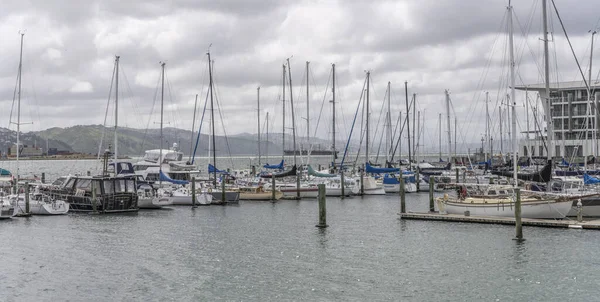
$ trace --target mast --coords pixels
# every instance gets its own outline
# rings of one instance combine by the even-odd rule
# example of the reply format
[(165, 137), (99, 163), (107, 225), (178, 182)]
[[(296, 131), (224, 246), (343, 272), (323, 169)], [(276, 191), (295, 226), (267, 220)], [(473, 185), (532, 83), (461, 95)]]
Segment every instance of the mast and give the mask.
[(266, 115), (266, 151), (266, 157), (268, 163), (268, 158), (269, 154), (268, 150), (269, 144), (269, 112), (267, 112)]
[(439, 135), (438, 133), (439, 140), (438, 144), (439, 150), (439, 159), (441, 162), (442, 156), (442, 115), (443, 114), (439, 113), (438, 126), (439, 124)]
[(513, 30), (512, 7), (509, 0), (509, 4), (508, 8), (509, 12), (509, 37), (510, 69), (511, 91), (511, 100), (513, 104), (512, 109), (512, 130), (513, 152), (513, 174), (514, 184), (515, 188), (518, 184), (517, 177), (517, 164), (518, 158), (517, 156), (518, 148), (516, 130), (517, 132), (516, 119), (516, 110), (515, 87), (515, 64), (514, 60), (513, 37)]
[(545, 105), (546, 109), (547, 121), (548, 148), (548, 159), (552, 160), (554, 152), (554, 145), (553, 124), (550, 103), (550, 89), (549, 66), (549, 55), (548, 44), (547, 11), (547, 7), (546, 0), (542, 0), (543, 24), (543, 31), (544, 53), (545, 88), (546, 96)]
[(335, 83), (336, 85), (335, 76), (335, 64), (332, 64), (332, 153), (333, 151), (332, 160), (334, 172), (336, 168), (335, 163), (337, 157), (336, 148), (336, 123), (335, 118), (336, 120), (335, 107), (336, 100), (335, 95)]
[(525, 94), (526, 98), (525, 98), (526, 118), (526, 128), (527, 126), (526, 133), (526, 148), (528, 157), (530, 157), (531, 159), (532, 154), (531, 156), (530, 140), (529, 142), (530, 137), (529, 134), (530, 130), (529, 115), (529, 103), (528, 92), (526, 89)]
[(159, 188), (162, 184), (162, 180), (160, 176), (162, 174), (163, 156), (163, 133), (164, 111), (164, 76), (165, 62), (161, 62), (161, 104), (160, 127), (160, 138), (159, 161)]
[[(591, 86), (592, 84), (592, 69), (593, 51), (594, 35), (598, 32), (594, 30), (592, 33), (590, 53), (590, 59), (588, 87), (589, 88), (588, 95), (588, 102), (591, 106), (592, 102), (592, 94), (593, 90)], [(594, 121), (593, 140), (593, 156), (597, 156), (598, 154), (597, 136), (598, 126), (597, 111), (598, 113), (597, 103), (594, 102), (591, 108), (596, 110), (593, 115), (594, 117)]]
[[(282, 112), (283, 112), (282, 117), (283, 122), (282, 123), (282, 141), (283, 159), (285, 156), (285, 87), (286, 71), (286, 67), (284, 63), (282, 66), (283, 70), (282, 77), (282, 107), (283, 105)], [(295, 153), (295, 149), (293, 152)]]
[(417, 94), (413, 93), (413, 97), (412, 101), (413, 105), (413, 126), (412, 139), (413, 153), (413, 157), (417, 158), (416, 157), (416, 138), (415, 129), (417, 128), (416, 121), (416, 111), (417, 113), (416, 106), (416, 95)]
[(116, 56), (115, 61), (116, 66), (115, 83), (116, 84), (115, 91), (115, 119), (114, 140), (114, 153), (115, 171), (115, 175), (117, 172), (116, 166), (118, 155), (118, 131), (117, 133), (118, 125), (118, 99), (119, 93), (118, 95), (119, 81), (119, 62), (120, 56)]
[(198, 98), (198, 94), (196, 94), (195, 99), (195, 104), (194, 108), (193, 121), (191, 134), (190, 145), (190, 154), (189, 158), (190, 164), (192, 161), (191, 159), (192, 155), (192, 144), (194, 136), (195, 124), (196, 118), (197, 104)]
[(369, 162), (369, 121), (370, 109), (369, 105), (370, 79), (370, 71), (367, 72), (367, 77), (366, 106), (366, 140), (365, 163)]
[(503, 143), (504, 139), (503, 132), (502, 124), (503, 126), (502, 112), (502, 108), (503, 107), (499, 106), (499, 112), (500, 116), (499, 120), (500, 134), (500, 153), (502, 158), (504, 158), (503, 151)]
[[(288, 71), (290, 86), (289, 84), (290, 100), (290, 105), (292, 120), (292, 132), (293, 142), (294, 158), (293, 156), (294, 161), (294, 165), (297, 169), (296, 140), (295, 123), (295, 119), (293, 101), (292, 85), (291, 68), (289, 58), (287, 58)], [(296, 180), (297, 198), (300, 198), (300, 177), (301, 173), (296, 172)]]
[(216, 169), (217, 171), (216, 160), (216, 142), (215, 135), (214, 114), (214, 110), (213, 89), (212, 66), (211, 55), (210, 57), (210, 52), (207, 52), (208, 59), (209, 63), (209, 87), (210, 91), (211, 111), (212, 136), (212, 147), (213, 145), (212, 154), (212, 160), (214, 168), (213, 173), (213, 187), (216, 189), (217, 185), (216, 181), (217, 177)]
[[(486, 122), (485, 137), (486, 143), (490, 141), (489, 121), (489, 92), (486, 91), (486, 117), (485, 124)], [(484, 157), (486, 163), (488, 159), (487, 155), (487, 152), (484, 151)], [(491, 147), (490, 145), (490, 149), (491, 151)], [(491, 158), (491, 153), (490, 156)]]
[(385, 146), (386, 150), (386, 162), (390, 160), (390, 149), (389, 144), (391, 144), (392, 137), (391, 122), (391, 83), (389, 80), (387, 90), (388, 94), (387, 103), (388, 111), (387, 109), (386, 121), (387, 125), (386, 134)]
[(445, 89), (446, 101), (447, 120), (448, 140), (448, 162), (451, 162), (452, 146), (451, 132), (450, 111), (450, 102), (449, 91)]
[(419, 161), (419, 147), (420, 143), (421, 119), (421, 113), (419, 110), (417, 113), (417, 121), (415, 129), (416, 127), (417, 129), (417, 135), (415, 151), (415, 159), (418, 165)]
[(457, 118), (455, 114), (454, 129), (454, 154), (453, 152), (455, 159), (457, 156), (457, 139), (458, 135), (457, 134)]
[(260, 87), (261, 86), (257, 87), (257, 121), (258, 149), (258, 165), (260, 168), (261, 164), (261, 140), (260, 133), (261, 135), (260, 122)]
[(412, 165), (411, 150), (410, 131), (410, 121), (409, 114), (410, 114), (408, 97), (407, 82), (406, 80), (405, 82), (405, 90), (406, 110), (407, 110), (406, 115), (407, 134), (408, 136), (408, 154), (409, 166), (409, 170), (412, 170)]
[(17, 162), (16, 165), (17, 172), (16, 181), (16, 194), (20, 193), (19, 192), (19, 181), (20, 175), (19, 168), (20, 146), (20, 125), (21, 125), (20, 121), (21, 99), (21, 93), (22, 71), (22, 59), (23, 45), (24, 33), (21, 33), (20, 46), (20, 54), (18, 72), (18, 92), (17, 115), (17, 134), (16, 157)]
[(310, 123), (309, 98), (309, 61), (306, 61), (306, 106), (307, 114), (306, 118), (307, 126), (307, 156), (310, 149), (309, 147), (310, 143)]

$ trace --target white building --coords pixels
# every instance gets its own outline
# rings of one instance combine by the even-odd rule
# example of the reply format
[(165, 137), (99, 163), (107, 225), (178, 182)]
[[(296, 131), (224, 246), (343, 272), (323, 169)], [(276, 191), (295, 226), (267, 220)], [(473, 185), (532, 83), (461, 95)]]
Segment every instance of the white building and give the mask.
[[(590, 86), (592, 93), (588, 99), (588, 90), (584, 81), (573, 81), (550, 84), (550, 104), (549, 108), (544, 107), (544, 115), (546, 120), (548, 116), (552, 117), (554, 137), (554, 156), (569, 158), (573, 156), (598, 155), (598, 129), (600, 129), (600, 111), (597, 105), (600, 98), (600, 82), (593, 81)], [(530, 141), (522, 140), (520, 146), (524, 156), (548, 156), (544, 144), (549, 147), (546, 127), (536, 132), (530, 128)], [(533, 84), (535, 85), (515, 86), (516, 89), (525, 91), (538, 92), (542, 101), (547, 98), (545, 84)], [(531, 152), (527, 152), (528, 145)], [(545, 121), (537, 121), (541, 124)]]

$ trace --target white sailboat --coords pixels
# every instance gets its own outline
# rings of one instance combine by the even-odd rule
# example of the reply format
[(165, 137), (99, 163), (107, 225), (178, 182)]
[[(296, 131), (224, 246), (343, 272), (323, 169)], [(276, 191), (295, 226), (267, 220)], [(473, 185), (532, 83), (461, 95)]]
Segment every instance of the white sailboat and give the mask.
[[(17, 122), (15, 123), (17, 127), (16, 160), (16, 194), (5, 197), (2, 202), (2, 212), (5, 212), (5, 204), (9, 202), (13, 208), (13, 216), (30, 215), (55, 215), (66, 214), (69, 210), (69, 204), (63, 200), (57, 200), (45, 194), (39, 192), (37, 187), (36, 192), (26, 195), (28, 191), (21, 192), (22, 187), (20, 187), (19, 176), (20, 137), (20, 125), (22, 124), (20, 120), (21, 102), (22, 62), (23, 41), (24, 33), (21, 33), (20, 56), (18, 71), (17, 115)], [(11, 209), (6, 211), (7, 215)], [(25, 185), (28, 186), (27, 182)]]

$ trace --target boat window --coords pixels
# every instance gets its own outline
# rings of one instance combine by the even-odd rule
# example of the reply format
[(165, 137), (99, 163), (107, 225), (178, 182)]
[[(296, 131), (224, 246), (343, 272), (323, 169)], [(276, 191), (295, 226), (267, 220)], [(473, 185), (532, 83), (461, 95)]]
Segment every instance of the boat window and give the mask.
[(508, 189), (507, 192), (509, 194), (514, 194), (514, 191), (512, 189)]
[(87, 191), (91, 191), (91, 179), (79, 179), (76, 184), (76, 187), (77, 189), (81, 189)]
[(113, 181), (111, 180), (104, 180), (104, 192), (107, 194), (114, 194), (114, 188)]
[(127, 192), (136, 192), (135, 185), (135, 183), (133, 179), (127, 179), (126, 182), (127, 190), (126, 188)]
[(182, 161), (182, 156), (184, 155), (180, 153), (179, 155), (178, 153), (177, 160), (178, 161)]
[(146, 177), (146, 180), (149, 181), (158, 181), (159, 179), (159, 178), (157, 173), (148, 173)]
[(61, 186), (65, 183), (66, 178), (65, 177), (61, 177), (57, 179), (52, 183), (52, 185)]
[(496, 195), (497, 194), (495, 190), (489, 190), (488, 193), (488, 195)]
[(145, 165), (136, 165), (135, 167), (134, 165), (134, 170), (137, 171), (142, 171), (147, 169), (149, 167)]
[(126, 192), (126, 184), (124, 179), (117, 179), (119, 180), (115, 180), (115, 192), (117, 193), (121, 193)]
[(67, 188), (73, 188), (75, 181), (75, 179), (71, 178), (71, 180), (70, 178), (65, 186)]
[(506, 191), (505, 190), (501, 190), (497, 193), (500, 195), (506, 195)]
[(101, 193), (101, 181), (99, 180), (93, 180), (92, 183), (93, 181), (94, 190), (95, 190), (97, 195), (100, 195)]

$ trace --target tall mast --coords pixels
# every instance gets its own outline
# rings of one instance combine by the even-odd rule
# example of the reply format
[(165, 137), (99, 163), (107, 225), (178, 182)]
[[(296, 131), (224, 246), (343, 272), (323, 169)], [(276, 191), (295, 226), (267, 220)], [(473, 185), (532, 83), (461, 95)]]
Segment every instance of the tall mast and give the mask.
[[(531, 152), (530, 143), (529, 139), (530, 139), (529, 133), (530, 131), (529, 112), (529, 105), (528, 92), (526, 89), (525, 94), (526, 98), (525, 99), (526, 119), (526, 128), (527, 126), (526, 133), (526, 148), (527, 152), (526, 152), (529, 157), (531, 157)], [(527, 154), (522, 154), (525, 155)]]
[(332, 148), (333, 156), (332, 154), (333, 159), (332, 160), (334, 172), (336, 167), (335, 162), (337, 157), (336, 148), (336, 120), (335, 122), (336, 117), (335, 110), (336, 105), (336, 101), (335, 94), (336, 90), (335, 83), (336, 85), (335, 76), (335, 64), (332, 64)]
[(115, 61), (116, 66), (115, 83), (116, 84), (115, 91), (115, 119), (114, 140), (114, 154), (115, 170), (115, 174), (117, 173), (116, 166), (118, 155), (118, 131), (117, 133), (118, 125), (118, 103), (119, 89), (118, 91), (119, 85), (119, 62), (120, 56), (116, 56)]
[(260, 168), (261, 164), (261, 139), (260, 134), (261, 136), (260, 121), (260, 87), (261, 86), (257, 87), (257, 125), (258, 145), (258, 165)]
[[(588, 96), (588, 102), (591, 106), (592, 102), (592, 94), (593, 90), (591, 86), (592, 86), (592, 69), (593, 53), (594, 35), (598, 32), (594, 30), (592, 33), (590, 53), (590, 59), (588, 87), (589, 87)], [(590, 107), (596, 111), (592, 114), (594, 117), (594, 121), (593, 140), (593, 156), (597, 156), (598, 154), (597, 136), (598, 126), (598, 116), (597, 111), (598, 113), (597, 103), (593, 102), (594, 106)]]
[(457, 156), (457, 136), (458, 138), (457, 131), (457, 118), (455, 114), (454, 125), (454, 152), (453, 152), (455, 159)]
[(438, 123), (439, 129), (439, 136), (438, 134), (439, 140), (438, 144), (439, 148), (439, 159), (441, 162), (442, 156), (442, 115), (440, 112), (439, 115)]
[(405, 90), (406, 110), (406, 123), (407, 127), (408, 143), (408, 151), (409, 169), (412, 169), (411, 147), (410, 132), (410, 119), (409, 114), (410, 114), (408, 97), (407, 82), (406, 80), (405, 83)]
[(309, 61), (306, 61), (306, 106), (307, 114), (306, 118), (307, 126), (307, 154), (308, 154), (310, 142), (310, 117), (309, 102), (310, 104), (309, 97)]
[(547, 7), (546, 0), (542, 0), (543, 24), (544, 60), (545, 80), (545, 86), (546, 98), (545, 102), (547, 119), (548, 149), (548, 159), (551, 161), (554, 153), (554, 145), (553, 124), (550, 103), (550, 89), (549, 66), (549, 60), (548, 39), (547, 16)]
[(419, 161), (419, 147), (420, 143), (421, 119), (421, 113), (419, 110), (417, 113), (417, 121), (416, 126), (417, 130), (416, 135), (417, 135), (415, 151), (415, 159), (418, 165)]
[(390, 161), (390, 149), (389, 144), (391, 144), (392, 137), (391, 122), (391, 99), (391, 82), (388, 81), (387, 93), (388, 93), (387, 103), (388, 111), (387, 109), (386, 121), (387, 125), (386, 136), (385, 144), (386, 152), (386, 161)]
[(368, 71), (367, 74), (367, 81), (366, 102), (366, 140), (365, 163), (369, 162), (369, 118), (370, 112), (369, 103), (370, 75), (370, 71)]
[(412, 102), (413, 106), (413, 126), (412, 139), (413, 153), (413, 157), (417, 158), (416, 157), (416, 135), (415, 131), (417, 127), (416, 122), (416, 111), (417, 113), (416, 106), (416, 95), (414, 92), (413, 94)]
[(161, 172), (162, 174), (163, 156), (163, 133), (164, 111), (164, 92), (165, 66), (166, 62), (161, 62), (161, 103), (160, 126), (160, 138), (159, 161), (159, 186), (163, 185), (162, 184), (162, 179), (160, 176)]
[[(297, 160), (296, 149), (297, 151), (296, 143), (295, 120), (294, 108), (293, 103), (292, 82), (291, 71), (291, 67), (290, 62), (288, 57), (287, 60), (289, 80), (290, 86), (289, 84), (290, 98), (290, 105), (292, 120), (292, 130), (294, 159), (294, 166), (297, 166)], [(297, 198), (300, 198), (300, 175), (302, 174), (297, 172), (296, 175)]]
[(267, 112), (266, 115), (266, 148), (265, 153), (266, 151), (266, 158), (268, 164), (268, 160), (269, 152), (268, 153), (269, 147), (268, 149), (269, 145), (269, 112)]
[(451, 130), (450, 113), (450, 102), (449, 91), (445, 89), (446, 101), (447, 120), (448, 140), (448, 162), (451, 162), (452, 148)]
[[(283, 157), (285, 157), (285, 89), (286, 71), (286, 67), (284, 63), (282, 66), (283, 70), (282, 77), (282, 103), (283, 108), (282, 111), (283, 112), (282, 117), (282, 143)], [(295, 151), (296, 150), (292, 151), (295, 152)]]
[(194, 109), (193, 120), (190, 143), (190, 152), (189, 161), (191, 164), (192, 160), (192, 150), (194, 134), (196, 117), (197, 108), (198, 94), (196, 94), (195, 99), (195, 104)]
[(210, 91), (211, 111), (212, 136), (212, 160), (214, 168), (213, 171), (213, 185), (216, 189), (217, 184), (216, 182), (217, 176), (216, 169), (217, 171), (216, 160), (216, 146), (214, 118), (214, 112), (213, 89), (212, 66), (211, 56), (209, 51), (207, 53), (209, 64), (209, 87)]
[(17, 136), (16, 155), (17, 165), (16, 163), (17, 168), (16, 185), (16, 194), (18, 194), (19, 186), (19, 173), (20, 175), (19, 169), (20, 145), (20, 124), (21, 126), (20, 120), (21, 98), (21, 92), (22, 70), (22, 57), (23, 45), (24, 33), (21, 33), (20, 48), (20, 55), (18, 71), (18, 86), (17, 121)]
[[(485, 122), (486, 126), (485, 133), (485, 137), (486, 143), (490, 141), (489, 121), (489, 92), (486, 92), (486, 101), (485, 99), (486, 105), (486, 113)], [(484, 157), (486, 163), (488, 159), (487, 155), (487, 152), (484, 151)]]
[(518, 148), (516, 130), (517, 132), (516, 119), (516, 108), (515, 85), (515, 64), (514, 60), (513, 37), (513, 28), (512, 7), (509, 0), (509, 5), (508, 9), (509, 17), (509, 39), (510, 67), (511, 92), (512, 110), (512, 130), (513, 152), (513, 172), (514, 184), (515, 188), (518, 184), (517, 179), (517, 164), (518, 158), (517, 156)]
[(499, 106), (499, 112), (500, 116), (499, 117), (500, 143), (500, 153), (502, 158), (504, 158), (503, 151), (503, 144), (504, 138), (503, 133), (503, 129), (502, 124), (503, 126), (502, 112), (502, 108), (503, 107)]

